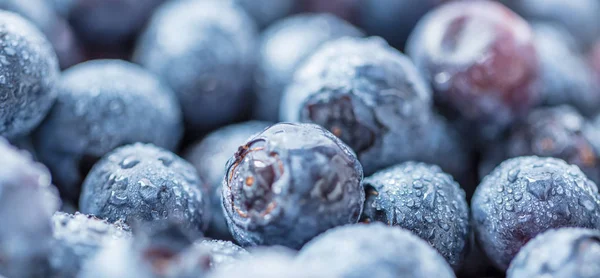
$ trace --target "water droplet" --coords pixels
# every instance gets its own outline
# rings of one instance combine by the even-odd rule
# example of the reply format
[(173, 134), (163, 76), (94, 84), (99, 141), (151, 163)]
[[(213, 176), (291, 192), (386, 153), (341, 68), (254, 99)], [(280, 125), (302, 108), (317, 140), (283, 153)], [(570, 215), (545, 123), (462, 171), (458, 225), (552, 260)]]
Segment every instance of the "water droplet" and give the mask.
[(116, 191), (112, 191), (111, 194), (110, 198), (110, 202), (116, 205), (122, 205), (126, 203), (127, 201), (127, 195), (121, 193), (123, 193), (124, 192), (119, 193)]
[(512, 203), (506, 203), (504, 207), (506, 211), (513, 211), (514, 209), (514, 207)]
[(414, 182), (413, 180), (412, 186), (413, 184), (413, 188), (418, 189), (422, 188), (423, 187), (423, 183), (419, 180), (415, 180)]
[(413, 207), (414, 205), (414, 201), (413, 199), (409, 199), (406, 204), (407, 204), (407, 207)]
[(154, 210), (152, 210), (151, 213), (153, 219), (155, 220), (159, 220), (160, 218), (160, 216), (158, 212)]
[(523, 196), (522, 193), (518, 192), (517, 192), (513, 195), (513, 199), (518, 202), (519, 201), (521, 200)]
[(586, 197), (583, 196), (578, 199), (578, 203), (587, 209), (587, 210), (592, 211), (594, 210), (596, 206), (594, 202), (587, 197)]
[(522, 214), (524, 215), (519, 215), (518, 217), (518, 221), (522, 223), (527, 222), (530, 220), (531, 216), (530, 214)]
[(173, 162), (173, 159), (170, 157), (164, 156), (157, 159), (162, 162), (162, 164), (166, 167), (170, 167)]
[(511, 181), (511, 183), (516, 181), (519, 173), (520, 173), (520, 170), (518, 169), (512, 169), (508, 172), (507, 179), (510, 183)]
[(429, 215), (425, 215), (427, 216), (424, 216), (424, 218), (428, 223), (432, 223), (433, 222), (433, 218)]
[(120, 164), (121, 168), (124, 169), (129, 169), (135, 167), (140, 161), (134, 156), (127, 156)]
[(440, 222), (439, 225), (443, 230), (448, 231), (450, 228), (450, 226), (445, 222)]
[(529, 179), (525, 180), (527, 191), (533, 195), (533, 196), (542, 201), (546, 201), (550, 195), (551, 190), (553, 185), (553, 179), (541, 178), (539, 179)]
[(140, 180), (139, 179), (138, 184), (140, 187), (138, 192), (144, 201), (151, 203), (155, 202), (157, 200), (159, 192), (159, 188), (155, 185), (149, 180), (145, 178), (144, 178)]

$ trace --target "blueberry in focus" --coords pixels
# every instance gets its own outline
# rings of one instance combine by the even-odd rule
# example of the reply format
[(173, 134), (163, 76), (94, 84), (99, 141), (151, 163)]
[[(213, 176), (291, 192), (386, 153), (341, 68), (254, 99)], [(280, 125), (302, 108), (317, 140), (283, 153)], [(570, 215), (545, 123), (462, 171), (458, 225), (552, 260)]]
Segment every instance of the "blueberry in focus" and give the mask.
[(600, 112), (600, 92), (598, 84), (594, 80), (591, 68), (586, 62), (583, 55), (576, 47), (575, 41), (571, 35), (562, 28), (553, 26), (548, 24), (533, 24), (535, 35), (535, 45), (539, 56), (540, 81), (542, 101), (545, 106), (554, 106), (562, 104), (572, 105), (583, 114), (587, 116), (593, 116)]
[(485, 176), (505, 159), (514, 157), (531, 155), (560, 158), (570, 164), (577, 165), (586, 175), (590, 179), (595, 182), (600, 182), (600, 125), (595, 125), (590, 122), (570, 106), (560, 106), (549, 108), (539, 108), (531, 112), (526, 119), (512, 127), (505, 141), (489, 146), (484, 158), (484, 162), (480, 166), (480, 177)]
[(102, 156), (119, 146), (137, 142), (152, 143), (158, 146), (172, 150), (177, 146), (183, 132), (181, 111), (174, 93), (155, 76), (138, 66), (127, 62), (116, 60), (100, 60), (86, 62), (75, 66), (64, 72), (57, 86), (58, 99), (48, 116), (35, 133), (33, 139), (40, 160), (49, 167), (62, 195), (71, 200), (79, 199), (80, 185), (92, 165)]
[(187, 126), (192, 131), (204, 131), (238, 120), (249, 108), (251, 79), (257, 37), (255, 24), (242, 8), (227, 1), (206, 0), (208, 1), (172, 1), (162, 6), (157, 10), (146, 29), (138, 40), (133, 60), (159, 76), (174, 90), (180, 101)]
[(476, 190), (471, 202), (471, 213), (478, 242), (486, 254), (499, 269), (506, 270), (517, 252), (530, 240), (539, 234), (550, 229), (565, 227), (600, 228), (600, 198), (596, 184), (587, 178), (577, 166), (568, 164), (562, 160), (554, 158), (544, 158), (533, 156), (527, 156), (510, 159), (504, 162), (485, 178)]
[(281, 123), (272, 126), (247, 140), (227, 163), (227, 170), (223, 184), (222, 200), (224, 212), (231, 234), (241, 246), (266, 245), (279, 245), (297, 249), (314, 237), (330, 228), (341, 225), (355, 223), (359, 220), (365, 197), (361, 182), (363, 177), (362, 167), (351, 150), (330, 132), (314, 124), (299, 124)]
[(161, 228), (163, 225), (161, 220), (168, 219), (180, 224), (185, 230), (201, 232), (206, 229), (209, 220), (208, 201), (203, 184), (193, 166), (169, 151), (150, 144), (137, 143), (118, 148), (101, 159), (92, 169), (84, 182), (79, 204), (81, 212), (106, 219), (111, 222), (122, 220), (128, 223), (149, 222), (148, 229), (155, 228)]
[(537, 236), (522, 248), (511, 264), (507, 272), (507, 278), (532, 277), (540, 277), (545, 276), (549, 277), (582, 278), (600, 277), (600, 266), (598, 262), (600, 261), (600, 232), (596, 230), (577, 228), (564, 228), (548, 231)]
[(28, 134), (42, 121), (50, 109), (56, 98), (56, 92), (55, 88), (59, 74), (59, 69), (57, 59), (51, 45), (41, 32), (31, 23), (19, 15), (5, 11), (0, 11), (0, 35), (2, 39), (0, 55), (0, 135), (9, 139)]
[(207, 183), (209, 191), (208, 194), (210, 200), (211, 210), (211, 219), (209, 228), (206, 235), (213, 238), (229, 239), (231, 236), (223, 212), (221, 203), (221, 189), (226, 165), (232, 153), (235, 153), (240, 145), (244, 144), (249, 137), (262, 131), (272, 124), (265, 122), (251, 121), (223, 127), (209, 134), (199, 142), (193, 145), (188, 149), (184, 158), (190, 162), (196, 169), (201, 179)]
[(254, 83), (254, 88), (256, 95), (254, 106), (254, 116), (260, 120), (277, 121), (279, 117), (280, 102), (284, 89), (292, 80), (295, 70), (320, 46), (326, 42), (346, 36), (359, 37), (364, 36), (361, 31), (347, 22), (331, 15), (325, 14), (301, 14), (288, 17), (277, 22), (265, 30), (260, 39), (257, 70)]
[(281, 106), (281, 119), (285, 121), (315, 123), (324, 127), (337, 136), (355, 151), (367, 174), (398, 163), (413, 160), (437, 164), (453, 174), (460, 176), (470, 167), (468, 161), (468, 151), (460, 142), (459, 134), (449, 126), (443, 118), (432, 112), (431, 92), (409, 59), (385, 43), (381, 38), (343, 38), (324, 44), (295, 74), (293, 83), (285, 91)]
[(407, 42), (407, 51), (425, 78), (431, 83), (436, 101), (446, 116), (465, 126), (466, 132), (474, 136), (475, 142), (481, 144), (500, 137), (503, 131), (513, 122), (526, 113), (538, 102), (539, 92), (537, 85), (539, 72), (537, 55), (533, 42), (533, 33), (528, 23), (510, 10), (498, 3), (490, 1), (460, 1), (447, 3), (433, 10), (421, 19)]
[(60, 205), (60, 201), (57, 190), (51, 183), (50, 173), (44, 166), (33, 161), (27, 153), (18, 150), (7, 143), (4, 139), (0, 137), (0, 218), (3, 222), (0, 226), (0, 274), (9, 277), (38, 277), (46, 274), (47, 258), (51, 248), (52, 233), (51, 218)]
[(600, 14), (600, 2), (593, 0), (571, 0), (567, 1), (557, 0), (502, 0), (507, 6), (528, 20), (539, 22), (544, 22), (565, 28), (576, 40), (579, 49), (583, 51), (589, 49), (596, 39), (600, 37), (600, 17), (597, 16)]
[(319, 277), (412, 277), (416, 278), (427, 277), (455, 277), (453, 270), (440, 254), (427, 243), (407, 230), (376, 223), (367, 225), (363, 224), (342, 226), (328, 231), (311, 241), (299, 252), (296, 262), (301, 268), (309, 269)]
[(366, 199), (361, 222), (370, 222), (377, 221), (392, 226), (397, 226), (409, 230), (431, 244), (448, 262), (456, 271), (460, 268), (468, 248), (469, 226), (469, 210), (464, 192), (451, 176), (443, 172), (439, 167), (421, 163), (408, 162), (382, 170), (367, 178), (363, 182), (366, 192)]
[(52, 216), (53, 228), (53, 239), (51, 256), (49, 256), (52, 277), (77, 277), (82, 265), (89, 259), (93, 258), (97, 252), (117, 239), (127, 239), (131, 237), (131, 232), (129, 227), (121, 221), (113, 224), (95, 217), (78, 213), (72, 214), (61, 212), (57, 212)]
[(126, 44), (135, 38), (137, 34), (144, 26), (154, 10), (158, 6), (166, 0), (72, 0), (67, 3), (58, 3), (62, 10), (64, 16), (75, 31), (78, 37), (82, 39), (86, 44), (101, 47), (109, 47)]

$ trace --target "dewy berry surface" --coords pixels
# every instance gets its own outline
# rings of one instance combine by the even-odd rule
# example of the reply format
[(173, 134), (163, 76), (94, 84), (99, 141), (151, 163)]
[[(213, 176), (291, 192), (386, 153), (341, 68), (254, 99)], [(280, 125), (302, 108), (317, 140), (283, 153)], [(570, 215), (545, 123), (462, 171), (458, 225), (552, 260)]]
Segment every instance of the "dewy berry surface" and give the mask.
[(600, 228), (600, 197), (596, 184), (585, 176), (577, 166), (570, 165), (560, 159), (530, 156), (510, 159), (501, 164), (481, 182), (471, 201), (471, 211), (476, 237), (483, 250), (496, 266), (504, 271), (522, 246), (539, 234), (549, 229), (565, 227)]
[(314, 124), (299, 124), (281, 123), (272, 126), (251, 138), (241, 146), (227, 164), (227, 171), (224, 177), (222, 199), (226, 220), (233, 236), (242, 246), (263, 245), (281, 245), (297, 249), (314, 237), (328, 229), (340, 225), (356, 223), (360, 216), (365, 196), (362, 187), (363, 172), (360, 164), (351, 150), (331, 133)]

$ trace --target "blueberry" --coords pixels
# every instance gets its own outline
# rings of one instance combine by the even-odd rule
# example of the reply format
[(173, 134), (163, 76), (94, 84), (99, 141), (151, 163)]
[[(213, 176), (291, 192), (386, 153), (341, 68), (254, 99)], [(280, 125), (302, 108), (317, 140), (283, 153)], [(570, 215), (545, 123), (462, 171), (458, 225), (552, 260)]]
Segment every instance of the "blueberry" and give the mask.
[(4, 139), (0, 138), (0, 218), (3, 222), (0, 226), (0, 274), (9, 277), (37, 277), (46, 273), (47, 257), (50, 251), (52, 235), (51, 218), (60, 205), (60, 201), (56, 188), (50, 183), (51, 178), (47, 169), (40, 164), (33, 162), (31, 158), (27, 153), (19, 151), (7, 143)]
[(280, 123), (272, 126), (251, 138), (241, 146), (227, 164), (227, 171), (223, 184), (222, 200), (224, 212), (231, 234), (242, 246), (257, 245), (280, 245), (297, 249), (312, 238), (330, 228), (341, 225), (357, 222), (361, 213), (365, 197), (361, 182), (363, 177), (362, 167), (350, 149), (332, 134), (317, 125)]
[(89, 61), (75, 66), (64, 72), (57, 87), (58, 100), (48, 116), (34, 135), (34, 143), (41, 161), (49, 166), (60, 189), (62, 194), (70, 200), (78, 200), (81, 182), (93, 164), (101, 157), (118, 146), (136, 142), (152, 143), (168, 149), (175, 149), (182, 134), (181, 112), (173, 92), (162, 84), (156, 77), (136, 65), (127, 62), (115, 60)]
[(55, 87), (59, 73), (59, 69), (57, 59), (51, 45), (40, 31), (31, 23), (20, 16), (11, 12), (0, 11), (0, 35), (3, 39), (0, 45), (0, 136), (11, 138), (26, 135), (39, 124), (49, 111), (56, 98), (56, 92)]
[(550, 230), (537, 236), (523, 247), (512, 262), (507, 272), (507, 278), (528, 277), (556, 277), (583, 278), (600, 277), (600, 268), (598, 263), (600, 260), (600, 232), (596, 230), (576, 228), (561, 228), (563, 229)]
[(56, 0), (59, 6), (78, 36), (87, 44), (105, 48), (125, 44), (133, 40), (142, 27), (143, 27), (155, 8), (166, 0), (112, 0), (108, 1), (102, 0), (72, 0), (67, 3), (60, 3)]
[(264, 120), (274, 121), (278, 120), (281, 95), (286, 86), (291, 82), (295, 71), (318, 47), (328, 41), (346, 36), (359, 37), (363, 35), (361, 31), (350, 24), (334, 16), (325, 14), (301, 14), (286, 18), (275, 23), (264, 32), (261, 38), (259, 49), (258, 66), (254, 85), (256, 93), (254, 112), (255, 117)]
[(242, 260), (247, 259), (250, 255), (247, 251), (229, 241), (215, 240), (208, 240), (204, 239), (196, 242), (186, 250), (179, 255), (179, 259), (174, 261), (174, 263), (171, 267), (170, 272), (176, 277), (186, 278), (198, 277), (198, 273), (207, 273), (218, 270), (231, 268)]
[(137, 62), (163, 78), (176, 93), (182, 106), (186, 123), (192, 130), (207, 130), (234, 121), (242, 115), (248, 107), (249, 94), (247, 92), (250, 86), (256, 40), (256, 26), (249, 16), (238, 6), (224, 1), (172, 1), (159, 8), (139, 40), (133, 59)]
[(82, 212), (106, 219), (111, 222), (122, 220), (132, 224), (137, 221), (150, 222), (149, 227), (160, 226), (160, 220), (168, 218), (179, 223), (186, 229), (193, 231), (203, 231), (208, 223), (208, 201), (200, 180), (193, 166), (169, 151), (147, 144), (137, 143), (119, 148), (108, 154), (93, 167), (83, 185), (81, 197), (79, 205)]
[(489, 146), (484, 162), (480, 167), (481, 176), (484, 176), (506, 158), (530, 155), (535, 155), (545, 157), (554, 157), (562, 159), (568, 163), (577, 165), (586, 175), (590, 179), (595, 182), (600, 182), (600, 125), (596, 126), (583, 117), (574, 108), (567, 106), (559, 106), (551, 108), (540, 108), (535, 110), (521, 123), (512, 127), (505, 142), (500, 143)]
[(587, 178), (577, 166), (568, 164), (562, 160), (554, 158), (542, 158), (533, 156), (510, 159), (504, 162), (485, 178), (477, 189), (472, 199), (471, 208), (474, 227), (478, 241), (487, 255), (499, 269), (506, 270), (509, 264), (522, 246), (537, 235), (552, 228), (569, 227), (600, 228), (600, 198), (596, 184)]
[(570, 1), (554, 0), (502, 0), (505, 4), (528, 20), (541, 22), (545, 22), (564, 27), (570, 33), (575, 37), (580, 49), (584, 50), (589, 48), (600, 35), (600, 19), (597, 14), (600, 14), (600, 3), (595, 0), (574, 0)]
[(446, 0), (423, 0), (419, 1), (407, 0), (362, 0), (361, 9), (359, 20), (360, 26), (364, 28), (367, 33), (385, 38), (390, 44), (398, 48), (403, 48), (408, 37), (420, 18), (424, 16), (427, 12)]
[(312, 240), (300, 251), (296, 262), (300, 267), (310, 269), (316, 273), (318, 277), (339, 277), (343, 278), (362, 277), (455, 277), (451, 268), (440, 254), (433, 249), (428, 243), (406, 230), (385, 226), (381, 224), (357, 225), (349, 225), (333, 229)]
[(575, 47), (574, 41), (570, 34), (563, 29), (547, 24), (534, 24), (535, 38), (535, 44), (539, 57), (541, 77), (540, 78), (542, 96), (544, 104), (550, 106), (554, 106), (562, 104), (568, 104), (573, 106), (586, 116), (593, 116), (599, 112), (600, 100), (600, 92), (598, 85), (594, 82), (592, 71), (581, 53)]
[(85, 262), (78, 277), (81, 278), (98, 278), (113, 277), (117, 278), (136, 277), (155, 277), (148, 265), (139, 255), (132, 246), (132, 239), (117, 239), (102, 249), (92, 258)]
[(223, 212), (221, 202), (221, 187), (225, 170), (225, 166), (232, 153), (235, 153), (240, 145), (246, 142), (249, 137), (262, 131), (270, 125), (270, 123), (254, 121), (251, 121), (224, 127), (207, 135), (202, 141), (193, 145), (187, 152), (185, 157), (196, 169), (201, 179), (208, 183), (211, 208), (211, 220), (207, 236), (215, 238), (227, 239), (231, 238)]
[(361, 5), (360, 5), (363, 0), (331, 0), (327, 1), (317, 0), (298, 0), (301, 10), (308, 12), (315, 13), (324, 13), (331, 14), (353, 23), (357, 21), (358, 17), (361, 12)]
[[(410, 60), (379, 38), (343, 38), (324, 44), (295, 74), (294, 81), (285, 92), (281, 106), (281, 120), (296, 122), (310, 122), (323, 126), (341, 139), (355, 151), (367, 174), (403, 161), (415, 160), (439, 164), (454, 174), (459, 175), (468, 167), (467, 152), (459, 142), (459, 135), (449, 127), (445, 120), (431, 111), (431, 93), (423, 80)], [(407, 149), (399, 146), (412, 146)]]
[(310, 270), (299, 268), (294, 265), (294, 254), (288, 250), (274, 247), (268, 248), (263, 247), (253, 251), (251, 256), (247, 256), (229, 267), (219, 268), (212, 273), (207, 277), (214, 278), (243, 277), (248, 278), (264, 278), (287, 277), (294, 278), (315, 277), (310, 275)]
[(243, 7), (246, 11), (255, 21), (259, 27), (263, 28), (267, 27), (274, 22), (290, 14), (294, 10), (295, 6), (295, 0), (280, 0), (276, 1), (268, 0), (235, 0), (236, 3)]
[(538, 102), (539, 92), (537, 85), (539, 72), (537, 55), (533, 42), (533, 34), (527, 22), (501, 4), (490, 1), (458, 1), (445, 4), (433, 10), (421, 19), (407, 42), (407, 51), (421, 72), (432, 85), (436, 101), (445, 115), (460, 124), (473, 139), (474, 143), (483, 144), (500, 137), (505, 129), (520, 116), (525, 114)]
[(112, 224), (92, 216), (78, 213), (72, 214), (58, 212), (53, 215), (53, 243), (51, 256), (49, 257), (51, 269), (53, 277), (77, 277), (82, 265), (89, 259), (95, 256), (97, 252), (115, 240), (123, 238), (126, 239), (131, 237), (130, 227), (121, 222)]
[(52, 45), (56, 53), (61, 68), (65, 68), (75, 64), (83, 60), (83, 50), (71, 28), (65, 20), (57, 14), (50, 3), (44, 0), (29, 0), (25, 1), (17, 0), (4, 0), (0, 2), (0, 9), (15, 12), (29, 20), (38, 28), (42, 31)]
[(443, 255), (450, 265), (456, 270), (460, 268), (468, 247), (469, 225), (469, 212), (464, 192), (451, 176), (441, 171), (440, 167), (420, 163), (408, 162), (378, 172), (364, 180), (364, 185), (366, 192), (366, 199), (362, 218), (363, 222), (379, 221), (388, 225), (401, 227), (410, 231), (428, 242)]

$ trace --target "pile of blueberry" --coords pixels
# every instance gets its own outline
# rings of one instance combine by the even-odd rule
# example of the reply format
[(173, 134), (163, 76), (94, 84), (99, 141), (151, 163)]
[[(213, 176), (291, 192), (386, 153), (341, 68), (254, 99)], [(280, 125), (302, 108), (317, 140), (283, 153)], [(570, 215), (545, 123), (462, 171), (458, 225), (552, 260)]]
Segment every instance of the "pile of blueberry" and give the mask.
[(222, 278), (295, 277), (299, 278), (428, 277), (600, 278), (600, 61), (600, 1), (589, 0), (0, 0), (0, 278), (58, 277), (75, 278)]

